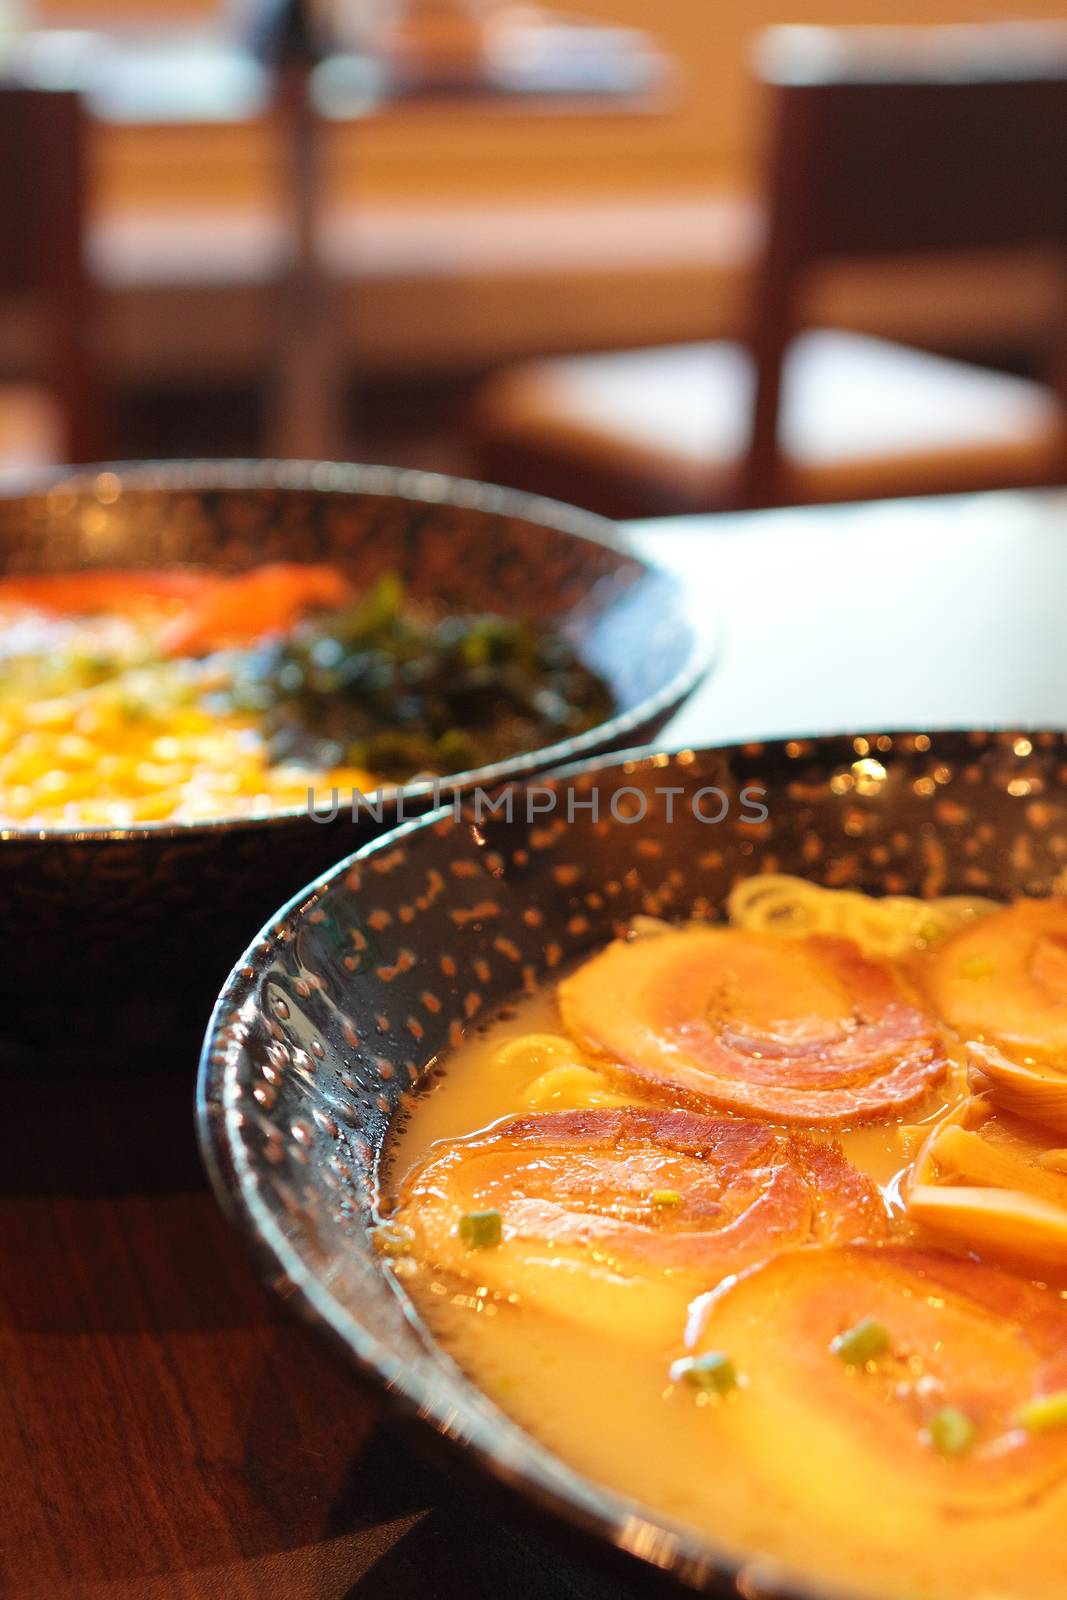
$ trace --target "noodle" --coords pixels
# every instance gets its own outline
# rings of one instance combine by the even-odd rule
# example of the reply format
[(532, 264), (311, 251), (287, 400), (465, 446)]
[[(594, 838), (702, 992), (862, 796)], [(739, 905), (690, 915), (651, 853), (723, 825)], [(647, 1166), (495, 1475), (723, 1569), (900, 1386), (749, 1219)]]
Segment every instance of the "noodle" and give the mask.
[(927, 900), (906, 896), (875, 897), (853, 890), (829, 889), (792, 875), (769, 874), (750, 877), (736, 884), (727, 900), (730, 924), (746, 929), (796, 937), (822, 932), (852, 939), (865, 953), (892, 959), (923, 950), (977, 918), (997, 909), (996, 903), (976, 896), (948, 896)]

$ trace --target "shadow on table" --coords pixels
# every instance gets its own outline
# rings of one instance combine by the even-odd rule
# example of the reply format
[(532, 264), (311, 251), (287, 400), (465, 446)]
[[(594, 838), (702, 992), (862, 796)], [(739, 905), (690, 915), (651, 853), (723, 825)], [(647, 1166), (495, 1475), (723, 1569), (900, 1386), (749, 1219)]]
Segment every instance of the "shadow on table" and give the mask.
[(354, 1561), (368, 1563), (344, 1593), (343, 1600), (408, 1600), (415, 1594), (459, 1600), (499, 1600), (508, 1593), (529, 1600), (616, 1600), (655, 1592), (655, 1576), (612, 1551), (603, 1563), (576, 1544), (572, 1534), (555, 1538), (540, 1529), (533, 1513), (510, 1495), (472, 1471), (454, 1452), (424, 1459), (425, 1435), (412, 1440), (387, 1424), (380, 1427), (353, 1462), (345, 1485), (330, 1510), (327, 1534), (355, 1534), (351, 1548)]
[(164, 1062), (150, 1058), (119, 1073), (92, 1067), (55, 1069), (45, 1049), (37, 1053), (25, 1048), (3, 1056), (0, 1083), (5, 1123), (4, 1160), (0, 1176), (0, 1195), (37, 1194), (97, 1195), (170, 1192), (204, 1187), (205, 1180), (196, 1145), (193, 1110), (196, 1067), (195, 1050), (186, 1059)]

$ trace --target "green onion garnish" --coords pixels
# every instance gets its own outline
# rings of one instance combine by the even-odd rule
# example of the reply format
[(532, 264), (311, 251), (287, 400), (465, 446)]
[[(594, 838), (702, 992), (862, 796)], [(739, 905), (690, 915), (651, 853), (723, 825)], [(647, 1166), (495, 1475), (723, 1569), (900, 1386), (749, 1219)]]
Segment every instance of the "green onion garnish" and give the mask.
[(659, 1208), (666, 1208), (679, 1206), (682, 1202), (682, 1195), (677, 1190), (661, 1189), (653, 1192), (651, 1198), (652, 1206)]
[(958, 1455), (966, 1451), (973, 1442), (976, 1432), (975, 1424), (964, 1412), (955, 1407), (947, 1406), (938, 1411), (929, 1421), (930, 1440), (934, 1448), (944, 1455)]
[(469, 1249), (482, 1248), (500, 1244), (502, 1236), (502, 1221), (500, 1212), (495, 1209), (465, 1213), (459, 1220), (459, 1236)]
[(696, 1357), (684, 1358), (673, 1363), (670, 1368), (670, 1376), (673, 1382), (684, 1381), (701, 1390), (721, 1394), (725, 1394), (737, 1386), (738, 1380), (734, 1364), (724, 1352), (709, 1352)]
[(843, 1332), (832, 1340), (830, 1349), (849, 1365), (861, 1366), (888, 1350), (890, 1343), (889, 1331), (883, 1324), (872, 1318), (865, 1318), (850, 1329)]
[(1025, 1403), (1016, 1414), (1016, 1422), (1030, 1433), (1040, 1433), (1067, 1425), (1067, 1390), (1060, 1390)]

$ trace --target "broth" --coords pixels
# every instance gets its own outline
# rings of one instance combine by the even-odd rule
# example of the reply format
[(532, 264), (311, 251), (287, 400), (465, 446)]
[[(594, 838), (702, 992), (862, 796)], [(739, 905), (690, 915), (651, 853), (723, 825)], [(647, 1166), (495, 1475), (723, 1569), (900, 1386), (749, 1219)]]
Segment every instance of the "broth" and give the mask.
[[(583, 1325), (410, 1260), (397, 1262), (404, 1286), (434, 1336), (483, 1390), (532, 1435), (587, 1477), (699, 1532), (736, 1562), (776, 1560), (793, 1578), (899, 1600), (1042, 1600), (1067, 1593), (1067, 1551), (1063, 1539), (1067, 1486), (1060, 1458), (1051, 1456), (1037, 1492), (1003, 1492), (960, 1507), (952, 1477), (958, 1463), (939, 1459), (930, 1466), (930, 1492), (902, 1492), (891, 1476), (882, 1477), (879, 1451), (827, 1443), (824, 1459), (806, 1475), (802, 1410), (778, 1453), (737, 1450), (737, 1434), (721, 1432), (732, 1398), (698, 1394), (669, 1374), (682, 1340), (659, 1344), (602, 1337)], [(441, 1076), (419, 1098), (386, 1152), (382, 1190), (388, 1195), (437, 1146), (531, 1111), (529, 1062), (518, 1052), (500, 1059), (508, 1043), (526, 1036), (564, 1033), (554, 988), (520, 1002), (451, 1055)], [(889, 1206), (893, 1241), (915, 1242), (916, 1232), (904, 1214), (900, 1186), (922, 1135), (908, 1132), (931, 1125), (967, 1096), (962, 1048), (952, 1046), (956, 1060), (945, 1081), (895, 1119), (811, 1136), (837, 1140), (849, 1161), (878, 1185)], [(619, 1097), (640, 1105), (641, 1095), (630, 1090)], [(768, 1328), (777, 1314), (775, 1302), (767, 1303)], [(1050, 1302), (1065, 1295), (1040, 1285)]]

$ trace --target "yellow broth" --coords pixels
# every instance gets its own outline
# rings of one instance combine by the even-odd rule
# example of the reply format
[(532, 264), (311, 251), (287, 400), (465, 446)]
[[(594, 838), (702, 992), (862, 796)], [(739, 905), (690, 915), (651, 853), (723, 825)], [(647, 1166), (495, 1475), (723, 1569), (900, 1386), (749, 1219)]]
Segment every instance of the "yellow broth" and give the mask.
[[(682, 1343), (660, 1348), (595, 1336), (591, 1330), (402, 1258), (395, 1266), (429, 1329), (476, 1383), (524, 1428), (585, 1476), (701, 1533), (735, 1562), (770, 1559), (803, 1581), (836, 1585), (849, 1593), (912, 1600), (1046, 1600), (1067, 1593), (1067, 1484), (1060, 1475), (1041, 1495), (976, 1515), (959, 1515), (936, 1495), (907, 1504), (906, 1517), (891, 1495), (882, 1495), (877, 1456), (858, 1448), (806, 1476), (804, 1436), (791, 1437), (792, 1471), (748, 1471), (721, 1436), (721, 1406), (744, 1403), (742, 1396), (710, 1400), (668, 1376)], [(520, 1058), (500, 1061), (503, 1046), (525, 1035), (563, 1032), (554, 990), (521, 1001), (452, 1054), (430, 1089), (418, 1096), (387, 1151), (383, 1175), (383, 1214), (405, 1173), (422, 1161), (436, 1142), (468, 1135), (530, 1108), (530, 1067)], [(898, 1186), (918, 1143), (906, 1130), (932, 1121), (966, 1094), (964, 1074), (954, 1066), (943, 1084), (898, 1119), (834, 1133), (850, 1161), (879, 1184), (891, 1207), (894, 1238), (915, 1238), (899, 1204)], [(858, 1518), (854, 1496), (837, 1493), (844, 1478), (868, 1489)]]

